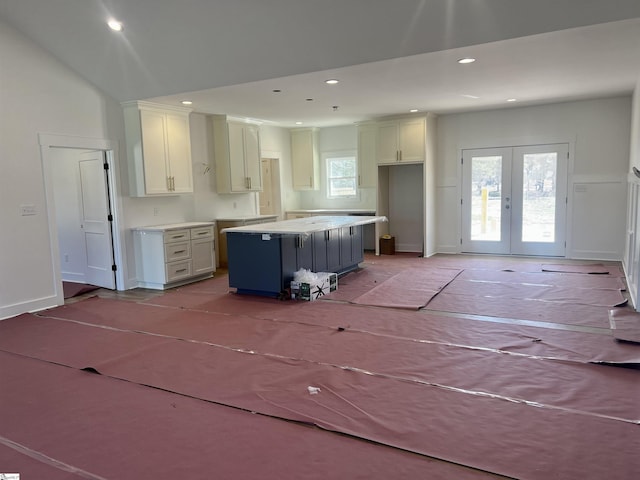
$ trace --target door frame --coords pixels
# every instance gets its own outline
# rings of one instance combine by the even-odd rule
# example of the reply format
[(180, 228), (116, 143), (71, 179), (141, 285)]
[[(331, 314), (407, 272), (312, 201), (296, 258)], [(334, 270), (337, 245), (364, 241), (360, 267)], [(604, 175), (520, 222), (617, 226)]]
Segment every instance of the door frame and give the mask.
[(53, 281), (56, 301), (57, 305), (63, 305), (64, 301), (59, 250), (59, 245), (53, 189), (52, 170), (55, 166), (50, 152), (52, 148), (62, 148), (88, 150), (99, 150), (105, 152), (105, 159), (109, 167), (107, 173), (109, 185), (109, 199), (112, 209), (113, 220), (112, 224), (113, 254), (116, 267), (115, 278), (117, 290), (125, 290), (125, 278), (127, 278), (127, 271), (125, 247), (125, 233), (122, 227), (123, 207), (119, 192), (120, 192), (119, 179), (118, 143), (111, 140), (48, 134), (38, 134), (41, 156), (45, 190), (45, 198), (49, 228), (50, 255), (52, 260)]
[(457, 253), (462, 253), (463, 229), (462, 205), (463, 189), (463, 171), (462, 158), (464, 150), (489, 149), (498, 146), (512, 147), (559, 144), (567, 144), (569, 149), (569, 156), (567, 166), (567, 194), (565, 239), (566, 245), (564, 258), (572, 258), (573, 244), (573, 231), (572, 227), (573, 211), (573, 197), (574, 171), (577, 135), (568, 137), (564, 136), (551, 135), (538, 137), (525, 135), (512, 137), (498, 137), (494, 139), (477, 139), (470, 143), (466, 142), (458, 143), (456, 147), (457, 155), (456, 159), (457, 181), (457, 197), (459, 204), (457, 209), (457, 234), (458, 240)]

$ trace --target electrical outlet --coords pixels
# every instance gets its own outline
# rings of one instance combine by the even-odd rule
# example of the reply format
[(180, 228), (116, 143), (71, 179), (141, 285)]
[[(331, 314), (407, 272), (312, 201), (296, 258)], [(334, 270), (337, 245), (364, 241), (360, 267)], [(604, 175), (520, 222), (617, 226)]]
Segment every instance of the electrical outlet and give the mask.
[(29, 216), (36, 215), (36, 209), (35, 205), (31, 204), (22, 204), (24, 205), (20, 205), (20, 212), (22, 216)]
[(69, 256), (68, 254), (64, 254), (64, 259), (65, 263), (68, 263), (69, 261)]
[(159, 212), (159, 209), (156, 207), (154, 207), (153, 211), (153, 215), (156, 216), (158, 216)]

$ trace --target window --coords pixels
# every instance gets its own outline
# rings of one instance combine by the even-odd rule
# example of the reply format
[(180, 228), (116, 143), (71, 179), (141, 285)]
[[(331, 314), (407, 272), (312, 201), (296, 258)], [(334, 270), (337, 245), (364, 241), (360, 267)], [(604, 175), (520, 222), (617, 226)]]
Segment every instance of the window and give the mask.
[(350, 154), (346, 155), (326, 155), (327, 177), (327, 198), (352, 198), (357, 196), (357, 164), (355, 155)]

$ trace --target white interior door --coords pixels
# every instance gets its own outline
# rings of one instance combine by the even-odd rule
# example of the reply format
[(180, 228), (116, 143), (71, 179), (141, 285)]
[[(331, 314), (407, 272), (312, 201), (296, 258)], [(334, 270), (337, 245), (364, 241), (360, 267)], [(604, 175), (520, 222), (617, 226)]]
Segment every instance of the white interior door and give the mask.
[(563, 144), (463, 150), (462, 251), (475, 253), (561, 256), (565, 255), (566, 203), (568, 144)]
[(110, 216), (104, 156), (104, 152), (100, 151), (83, 153), (79, 162), (81, 198), (81, 227), (86, 248), (86, 283), (115, 290), (115, 276), (112, 269), (113, 261), (113, 251)]

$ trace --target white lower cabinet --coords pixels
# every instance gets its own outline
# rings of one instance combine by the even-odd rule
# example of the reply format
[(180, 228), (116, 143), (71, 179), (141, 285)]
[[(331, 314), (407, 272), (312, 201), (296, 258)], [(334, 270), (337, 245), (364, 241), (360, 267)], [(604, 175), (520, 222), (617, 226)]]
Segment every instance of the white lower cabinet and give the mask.
[(156, 289), (164, 289), (211, 277), (215, 269), (215, 222), (192, 222), (188, 223), (133, 228), (136, 263), (138, 287)]

